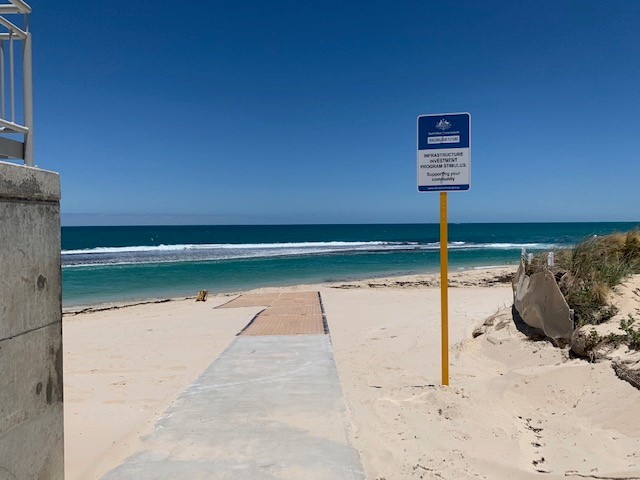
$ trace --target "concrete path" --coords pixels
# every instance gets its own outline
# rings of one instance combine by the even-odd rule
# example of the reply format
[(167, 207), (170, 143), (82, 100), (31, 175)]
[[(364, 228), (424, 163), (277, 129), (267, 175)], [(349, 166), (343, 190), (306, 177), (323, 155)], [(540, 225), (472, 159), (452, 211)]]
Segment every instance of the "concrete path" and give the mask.
[(144, 450), (127, 459), (123, 464), (104, 475), (103, 480), (128, 479), (232, 479), (237, 480), (296, 479), (359, 480), (365, 478), (358, 454), (348, 443), (345, 432), (346, 419), (343, 399), (328, 335), (271, 335), (267, 336), (239, 336), (190, 388), (186, 390), (157, 423), (154, 431), (143, 440)]

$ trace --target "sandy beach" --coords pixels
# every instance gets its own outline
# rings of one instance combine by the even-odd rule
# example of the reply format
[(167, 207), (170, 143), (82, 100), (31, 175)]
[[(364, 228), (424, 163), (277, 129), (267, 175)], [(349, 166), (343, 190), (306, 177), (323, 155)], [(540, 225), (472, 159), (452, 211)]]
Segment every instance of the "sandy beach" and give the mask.
[[(511, 284), (504, 282), (513, 269), (488, 269), (454, 273), (450, 279), (450, 316), (451, 378), (449, 387), (440, 386), (440, 325), (438, 276), (422, 275), (256, 290), (252, 292), (320, 291), (329, 327), (334, 355), (348, 411), (348, 438), (359, 452), (367, 478), (374, 480), (405, 478), (467, 479), (472, 478), (640, 478), (640, 403), (637, 390), (617, 378), (608, 361), (594, 364), (574, 358), (545, 341), (530, 341), (507, 320), (512, 298)], [(237, 295), (215, 295), (204, 304), (188, 299), (79, 313), (67, 312), (64, 319), (65, 443), (66, 479), (96, 479), (136, 451), (140, 438), (151, 430), (156, 420), (215, 359), (261, 308), (215, 309)], [(472, 338), (473, 329), (495, 314), (494, 327), (478, 338)]]

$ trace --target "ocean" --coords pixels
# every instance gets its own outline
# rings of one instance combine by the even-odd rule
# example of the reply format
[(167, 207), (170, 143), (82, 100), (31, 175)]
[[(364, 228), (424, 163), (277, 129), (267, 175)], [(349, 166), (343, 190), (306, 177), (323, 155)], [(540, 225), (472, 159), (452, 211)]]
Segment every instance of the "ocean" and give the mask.
[[(67, 227), (62, 227), (62, 257), (63, 303), (64, 307), (194, 295), (202, 288), (214, 293), (239, 291), (259, 287), (358, 279), (386, 275), (425, 273), (439, 271), (439, 224), (377, 224), (370, 225), (175, 226)], [(449, 262), (451, 271), (487, 266), (517, 265), (522, 247), (531, 251), (550, 250), (570, 246), (592, 236), (638, 228), (640, 223), (545, 223), (449, 224)]]

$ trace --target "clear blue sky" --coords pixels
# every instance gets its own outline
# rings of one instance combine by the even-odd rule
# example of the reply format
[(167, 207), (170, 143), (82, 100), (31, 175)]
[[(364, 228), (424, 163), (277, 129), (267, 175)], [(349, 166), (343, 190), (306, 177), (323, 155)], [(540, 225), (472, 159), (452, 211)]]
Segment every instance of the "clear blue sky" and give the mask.
[(34, 72), (37, 165), (60, 172), (63, 192), (62, 212), (66, 223), (292, 223), (437, 222), (438, 194), (416, 192), (416, 116), (423, 113), (470, 111), (472, 118), (472, 190), (448, 195), (451, 222), (639, 220), (640, 188), (640, 1), (562, 1), (284, 1), (102, 2), (33, 0)]

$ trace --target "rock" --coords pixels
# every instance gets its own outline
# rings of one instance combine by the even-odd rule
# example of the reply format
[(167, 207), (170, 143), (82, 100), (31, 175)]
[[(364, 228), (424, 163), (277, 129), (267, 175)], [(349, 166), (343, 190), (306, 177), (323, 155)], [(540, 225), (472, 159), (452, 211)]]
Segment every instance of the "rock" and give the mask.
[(574, 331), (571, 337), (571, 349), (576, 355), (580, 356), (585, 357), (589, 355), (589, 350), (594, 347), (589, 343), (594, 341), (590, 339), (591, 333), (595, 331), (591, 326), (587, 325), (574, 330)]

